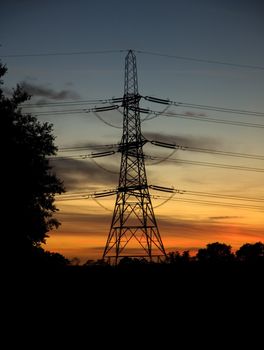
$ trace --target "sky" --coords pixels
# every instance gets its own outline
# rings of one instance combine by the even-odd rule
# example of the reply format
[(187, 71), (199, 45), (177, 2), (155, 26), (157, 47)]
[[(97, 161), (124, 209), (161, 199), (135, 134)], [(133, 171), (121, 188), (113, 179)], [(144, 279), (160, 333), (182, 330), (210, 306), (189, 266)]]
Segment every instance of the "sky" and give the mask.
[[(59, 149), (58, 156), (74, 156), (73, 158), (50, 160), (57, 174), (64, 182), (68, 193), (82, 194), (117, 187), (120, 161), (120, 154), (94, 160), (75, 157), (95, 150), (62, 152), (61, 148), (84, 147), (91, 145), (118, 144), (122, 135), (122, 113), (115, 111), (102, 113), (98, 116), (104, 119), (105, 123), (92, 113), (68, 112), (75, 108), (83, 109), (93, 107), (87, 104), (68, 108), (64, 102), (122, 97), (124, 86), (124, 69), (126, 49), (134, 49), (137, 59), (139, 93), (143, 96), (152, 96), (190, 104), (216, 106), (264, 113), (264, 47), (263, 43), (264, 25), (264, 5), (262, 0), (201, 0), (103, 1), (53, 1), (11, 0), (1, 5), (0, 24), (0, 59), (9, 68), (4, 82), (7, 95), (18, 82), (32, 95), (31, 103), (36, 105), (25, 110), (37, 115), (40, 121), (48, 121), (54, 125), (55, 142)], [(167, 160), (158, 164), (153, 160), (145, 161), (149, 184), (172, 187), (197, 194), (177, 194), (163, 206), (161, 198), (153, 199), (153, 204), (160, 231), (166, 251), (187, 250), (193, 252), (211, 242), (223, 242), (231, 245), (235, 250), (247, 242), (264, 241), (263, 206), (264, 193), (263, 184), (263, 170), (242, 170), (241, 167), (263, 169), (264, 127), (252, 127), (252, 124), (264, 125), (263, 116), (245, 115), (170, 105), (168, 112), (181, 113), (194, 119), (161, 116), (142, 123), (142, 132), (147, 139), (174, 143), (188, 147), (262, 156), (262, 160), (186, 150), (178, 150)], [(61, 222), (60, 228), (49, 233), (45, 249), (59, 252), (70, 258), (77, 257), (82, 261), (101, 258), (110, 226), (115, 197), (105, 197), (97, 203), (92, 199), (67, 200), (62, 196), (57, 203), (59, 211), (56, 216)], [(145, 154), (166, 158), (172, 150), (146, 145)], [(142, 107), (160, 111), (165, 107), (142, 100)], [(197, 117), (226, 120), (230, 123), (214, 123), (209, 121), (193, 120)], [(234, 169), (204, 166), (205, 162), (229, 165)], [(204, 196), (205, 192), (232, 197), (227, 199)], [(182, 163), (176, 160), (202, 162), (203, 165)], [(61, 114), (45, 113), (55, 110), (69, 111)], [(40, 106), (49, 102), (65, 104)], [(216, 61), (229, 64), (215, 64), (207, 61)], [(168, 194), (153, 192), (155, 196)], [(239, 196), (248, 200), (233, 199)], [(145, 52), (159, 53), (163, 55), (149, 54)], [(251, 123), (247, 127), (240, 123)]]

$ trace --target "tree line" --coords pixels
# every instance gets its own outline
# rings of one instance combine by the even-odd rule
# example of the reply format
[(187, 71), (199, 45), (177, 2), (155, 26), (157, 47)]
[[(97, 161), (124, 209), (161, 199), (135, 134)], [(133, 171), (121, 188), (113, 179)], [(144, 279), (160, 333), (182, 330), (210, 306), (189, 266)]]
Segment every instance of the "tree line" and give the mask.
[[(214, 242), (206, 245), (205, 248), (198, 249), (197, 253), (193, 257), (188, 250), (182, 252), (176, 251), (169, 252), (160, 262), (150, 262), (146, 257), (132, 257), (128, 256), (121, 258), (118, 262), (118, 266), (137, 266), (149, 264), (161, 264), (183, 266), (198, 264), (201, 266), (209, 265), (224, 265), (236, 263), (255, 264), (260, 264), (264, 263), (264, 243), (260, 242), (243, 244), (236, 252), (232, 252), (232, 246), (224, 243)], [(93, 266), (97, 265), (102, 266), (108, 264), (104, 261), (100, 260), (89, 260), (82, 266)], [(76, 265), (76, 259), (72, 260)]]

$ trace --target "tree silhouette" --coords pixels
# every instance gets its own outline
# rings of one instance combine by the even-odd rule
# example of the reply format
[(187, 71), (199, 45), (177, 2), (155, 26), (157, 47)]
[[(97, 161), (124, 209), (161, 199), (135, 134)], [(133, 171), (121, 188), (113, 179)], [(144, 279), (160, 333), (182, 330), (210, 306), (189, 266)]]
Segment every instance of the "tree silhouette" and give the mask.
[(144, 257), (140, 258), (125, 256), (127, 257), (124, 257), (120, 260), (118, 265), (121, 266), (140, 266), (148, 264), (148, 261)]
[[(34, 116), (22, 113), (21, 104), (31, 98), (18, 84), (11, 97), (5, 96), (1, 87), (4, 81), (0, 80), (0, 110), (4, 133), (4, 145), (3, 168), (2, 172), (5, 191), (3, 198), (4, 209), (2, 214), (4, 219), (8, 224), (5, 233), (5, 238), (7, 238), (7, 248), (12, 251), (14, 257), (21, 254), (25, 256), (33, 251), (43, 243), (47, 237), (47, 232), (54, 227), (58, 227), (59, 223), (53, 216), (54, 212), (57, 210), (54, 204), (54, 198), (55, 194), (64, 192), (63, 184), (52, 171), (47, 157), (55, 154), (57, 149), (54, 144), (54, 137), (52, 133), (52, 124), (39, 122)], [(7, 69), (0, 62), (0, 78), (6, 73)]]
[(199, 249), (197, 254), (196, 257), (200, 262), (217, 263), (229, 262), (233, 260), (234, 256), (232, 252), (231, 254), (231, 246), (224, 243), (215, 242), (213, 243), (207, 244), (206, 248)]
[(257, 262), (264, 261), (264, 244), (261, 242), (257, 242), (253, 244), (247, 243), (240, 247), (238, 251), (236, 253), (237, 258), (241, 261), (248, 262)]
[(177, 252), (169, 252), (167, 255), (166, 262), (170, 264), (186, 264), (190, 263), (190, 255), (189, 251), (183, 251), (181, 255), (179, 251), (175, 251)]

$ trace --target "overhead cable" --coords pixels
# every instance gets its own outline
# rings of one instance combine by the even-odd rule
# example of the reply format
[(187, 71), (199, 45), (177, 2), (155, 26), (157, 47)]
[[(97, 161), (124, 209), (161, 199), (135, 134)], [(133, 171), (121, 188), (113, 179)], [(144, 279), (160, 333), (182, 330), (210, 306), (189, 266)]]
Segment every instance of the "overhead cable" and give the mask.
[(179, 60), (192, 61), (196, 62), (213, 64), (222, 65), (240, 68), (254, 69), (259, 70), (264, 70), (264, 66), (254, 65), (248, 64), (244, 64), (228, 62), (220, 61), (216, 60), (206, 59), (191, 57), (176, 55), (171, 54), (154, 52), (141, 50), (135, 50), (136, 53), (150, 55), (155, 56), (159, 56), (163, 57), (172, 58)]
[(171, 99), (162, 99), (154, 97), (148, 96), (142, 96), (145, 100), (156, 103), (161, 104), (169, 105), (192, 108), (207, 110), (222, 112), (228, 113), (232, 113), (244, 115), (249, 115), (261, 117), (264, 117), (264, 113), (262, 112), (248, 110), (231, 108), (214, 106), (208, 105), (190, 103), (182, 102), (178, 101), (178, 102), (170, 100)]
[[(141, 54), (171, 58), (179, 60), (197, 62), (211, 64), (221, 65), (233, 67), (250, 69), (259, 70), (264, 70), (264, 66), (255, 65), (251, 64), (245, 64), (232, 62), (228, 62), (216, 60), (186, 56), (177, 55), (165, 53), (155, 52), (140, 50), (132, 50), (135, 52)], [(79, 51), (55, 52), (25, 53), (21, 53), (9, 54), (1, 55), (1, 57), (6, 58), (12, 58), (35, 57), (61, 56), (88, 55), (107, 54), (128, 52), (130, 49), (120, 49), (118, 50), (85, 50)]]

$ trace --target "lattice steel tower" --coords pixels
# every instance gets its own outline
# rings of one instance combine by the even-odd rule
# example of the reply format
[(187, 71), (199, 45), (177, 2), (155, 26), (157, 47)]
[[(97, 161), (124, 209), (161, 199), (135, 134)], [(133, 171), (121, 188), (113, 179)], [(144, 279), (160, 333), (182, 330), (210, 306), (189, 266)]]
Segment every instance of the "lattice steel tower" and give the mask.
[(141, 97), (138, 92), (138, 82), (137, 77), (136, 56), (130, 49), (125, 59), (125, 80), (123, 102), (123, 133), (119, 149), (121, 156), (121, 160), (118, 190), (110, 229), (103, 255), (103, 259), (113, 256), (116, 262), (120, 256), (134, 256), (137, 254), (125, 253), (125, 248), (129, 249), (128, 244), (136, 243), (144, 250), (144, 256), (152, 260), (153, 256), (153, 248), (158, 249), (160, 255), (166, 255), (158, 228), (154, 213), (148, 186), (144, 159), (143, 146), (147, 141), (141, 133), (141, 126), (139, 102)]

